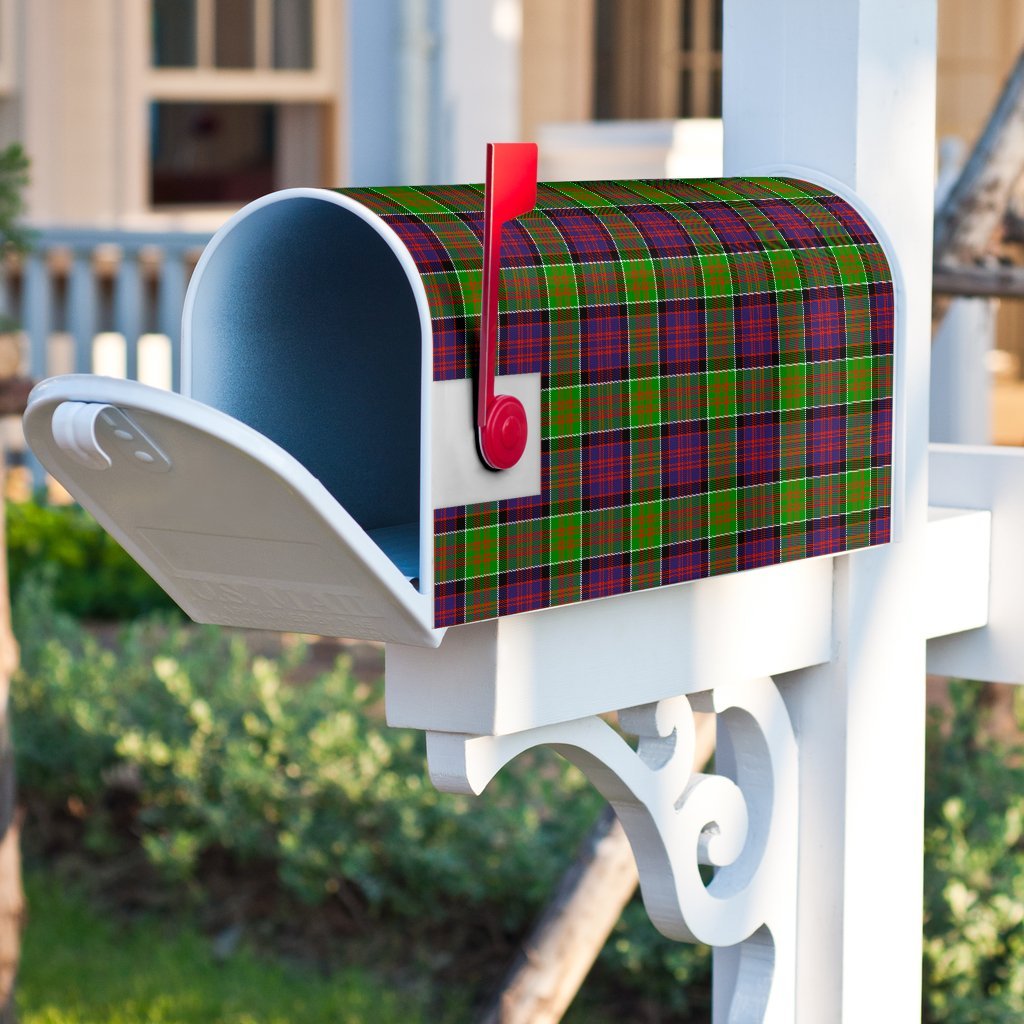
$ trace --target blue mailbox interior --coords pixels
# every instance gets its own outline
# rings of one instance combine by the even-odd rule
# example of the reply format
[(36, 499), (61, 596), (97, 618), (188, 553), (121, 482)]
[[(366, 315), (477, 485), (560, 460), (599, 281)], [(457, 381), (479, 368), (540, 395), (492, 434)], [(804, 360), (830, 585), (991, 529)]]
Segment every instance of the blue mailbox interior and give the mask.
[(277, 443), (305, 466), (372, 537), (409, 578), (419, 576), (421, 325), (413, 291), (403, 266), (374, 226), (335, 202), (306, 195), (286, 196), (253, 209), (222, 235), (193, 284), (190, 330), (191, 396), (240, 420)]

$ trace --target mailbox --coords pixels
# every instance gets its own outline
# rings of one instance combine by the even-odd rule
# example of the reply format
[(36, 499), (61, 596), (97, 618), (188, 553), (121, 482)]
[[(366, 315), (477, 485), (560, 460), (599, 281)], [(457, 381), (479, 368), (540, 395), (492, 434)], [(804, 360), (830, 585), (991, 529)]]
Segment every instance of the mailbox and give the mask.
[[(541, 183), (533, 207), (496, 225), (494, 295), (488, 300), (484, 268), (486, 189), (477, 185), (282, 191), (239, 211), (212, 239), (191, 280), (183, 318), (183, 396), (82, 374), (51, 379), (34, 390), (24, 424), (36, 455), (195, 619), (437, 646), (445, 628), (885, 543), (892, 529), (894, 278), (883, 244), (854, 202), (807, 180), (767, 178)], [(482, 456), (480, 408), (487, 390), (521, 409), (522, 420), (498, 429), (514, 450), (504, 469)], [(488, 301), (497, 332), (482, 357)]]

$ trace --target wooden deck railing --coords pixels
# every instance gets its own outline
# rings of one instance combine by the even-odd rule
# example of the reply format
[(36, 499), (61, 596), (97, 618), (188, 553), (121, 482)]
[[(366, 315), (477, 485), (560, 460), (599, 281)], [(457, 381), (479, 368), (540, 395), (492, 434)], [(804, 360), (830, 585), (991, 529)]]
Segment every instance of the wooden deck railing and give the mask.
[(188, 279), (210, 235), (194, 233), (91, 230), (78, 228), (48, 228), (37, 231), (30, 254), (7, 262), (0, 277), (0, 311), (14, 318), (24, 330), (24, 371), (37, 379), (59, 372), (105, 372), (176, 389), (180, 386), (180, 318)]

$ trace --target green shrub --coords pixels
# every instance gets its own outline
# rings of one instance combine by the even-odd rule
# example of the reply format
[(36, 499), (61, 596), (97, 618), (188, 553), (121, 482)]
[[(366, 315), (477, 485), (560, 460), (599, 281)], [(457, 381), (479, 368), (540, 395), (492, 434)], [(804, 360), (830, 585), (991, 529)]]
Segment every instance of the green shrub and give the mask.
[(12, 593), (16, 598), (27, 578), (44, 576), (50, 581), (56, 606), (69, 614), (88, 619), (127, 620), (157, 610), (173, 610), (177, 608), (166, 594), (86, 511), (77, 505), (53, 506), (31, 502), (8, 502), (6, 507), (9, 569)]
[[(101, 851), (117, 845), (116, 827), (105, 797), (113, 785), (135, 786), (139, 810), (132, 826), (151, 862), (173, 880), (199, 887), (203, 858), (215, 850), (240, 866), (274, 864), (282, 886), (309, 905), (355, 896), (368, 915), (402, 921), (411, 934), (498, 932), (512, 938), (531, 923), (600, 810), (601, 800), (578, 771), (548, 751), (526, 756), (502, 773), (480, 799), (437, 793), (427, 778), (421, 733), (387, 728), (381, 721), (382, 685), (354, 682), (345, 660), (311, 681), (292, 685), (286, 679), (304, 655), (299, 649), (282, 662), (253, 656), (240, 634), (153, 617), (127, 626), (115, 648), (105, 648), (73, 620), (54, 609), (49, 585), (30, 578), (22, 585), (15, 607), (15, 626), (22, 645), (22, 668), (12, 690), (20, 781), (24, 794), (58, 808), (72, 800), (86, 818), (88, 842)], [(696, 997), (679, 988), (679, 980), (706, 974), (705, 953), (661, 939), (641, 913), (632, 911), (606, 952), (599, 974), (637, 984), (681, 1011)]]
[[(22, 787), (60, 802), (72, 794), (88, 808), (97, 828), (105, 827), (101, 798), (110, 780), (130, 772), (142, 803), (138, 826), (151, 859), (176, 877), (191, 878), (199, 854), (218, 847), (244, 862), (274, 860), (284, 885), (313, 903), (345, 881), (356, 885), (370, 904), (410, 915), (425, 914), (440, 896), (476, 903), (511, 893), (536, 904), (560, 859), (586, 825), (595, 803), (575, 799), (585, 782), (569, 767), (550, 780), (544, 773), (513, 773), (480, 815), (476, 801), (437, 793), (427, 782), (420, 734), (387, 729), (373, 712), (381, 702), (381, 686), (354, 683), (345, 663), (301, 686), (284, 681), (288, 665), (255, 657), (238, 634), (153, 619), (127, 627), (116, 649), (103, 649), (91, 636), (48, 608), (45, 589), (29, 584), (16, 605), (16, 627), (22, 643), (23, 668), (13, 692)], [(565, 805), (553, 814), (545, 790), (563, 787)]]
[(929, 735), (925, 844), (925, 1021), (955, 1024), (1008, 1024), (1024, 1019), (1024, 750), (1019, 743), (1010, 748), (992, 738), (986, 726), (982, 689), (978, 684), (960, 683), (952, 685), (953, 714), (932, 720)]

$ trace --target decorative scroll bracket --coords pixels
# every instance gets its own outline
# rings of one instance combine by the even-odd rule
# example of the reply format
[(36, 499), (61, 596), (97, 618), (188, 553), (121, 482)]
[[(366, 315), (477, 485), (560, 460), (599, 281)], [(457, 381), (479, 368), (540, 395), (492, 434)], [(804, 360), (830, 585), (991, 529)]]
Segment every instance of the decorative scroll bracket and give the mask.
[[(795, 968), (798, 792), (797, 745), (788, 711), (772, 679), (762, 678), (620, 711), (620, 727), (639, 738), (636, 751), (606, 722), (595, 716), (500, 736), (427, 732), (429, 770), (435, 786), (445, 791), (479, 794), (502, 767), (529, 748), (548, 745), (580, 768), (615, 809), (629, 837), (637, 861), (644, 904), (655, 926), (669, 938), (707, 943), (715, 947), (715, 1024), (781, 1024), (795, 1020)], [(717, 776), (692, 771), (695, 741), (694, 710), (718, 714)], [(706, 885), (699, 872), (702, 864), (715, 867), (714, 878)]]

